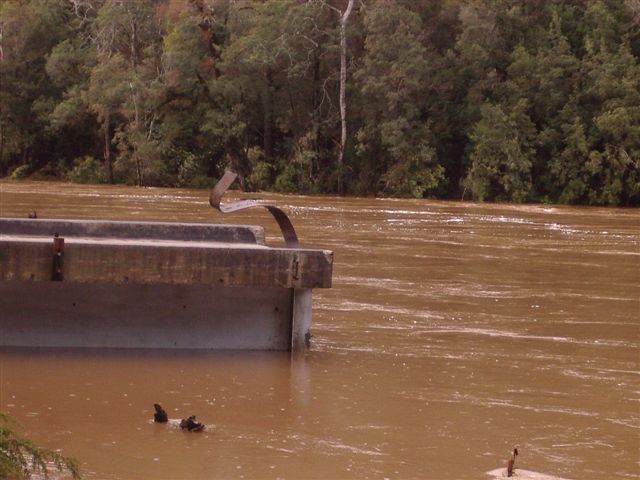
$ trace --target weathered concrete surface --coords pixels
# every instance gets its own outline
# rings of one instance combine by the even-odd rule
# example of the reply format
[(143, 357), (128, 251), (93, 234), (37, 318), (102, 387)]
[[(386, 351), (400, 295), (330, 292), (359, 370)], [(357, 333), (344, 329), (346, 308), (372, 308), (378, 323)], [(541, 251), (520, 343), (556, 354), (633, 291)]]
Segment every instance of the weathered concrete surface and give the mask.
[(259, 226), (212, 224), (153, 222), (103, 221), (89, 220), (68, 220), (0, 218), (0, 235), (11, 235), (52, 237), (57, 234), (62, 237), (115, 238), (200, 241), (234, 243), (251, 243), (265, 245), (264, 229)]
[(270, 288), (222, 288), (203, 285), (141, 285), (85, 284), (61, 282), (12, 282), (0, 281), (0, 298), (2, 302), (2, 313), (0, 317), (0, 346), (149, 348), (290, 350), (291, 337), (291, 319), (292, 291), (288, 289)]
[(291, 338), (292, 342), (291, 347), (291, 351), (300, 351), (308, 349), (310, 344), (312, 317), (312, 289), (295, 289), (293, 294), (292, 331)]
[[(311, 289), (331, 287), (332, 252), (312, 249), (270, 248), (264, 245), (264, 231), (259, 227), (245, 227), (191, 224), (0, 219), (0, 345), (23, 346), (250, 349), (298, 350), (307, 348), (311, 324)], [(60, 245), (64, 237), (62, 256), (54, 262), (54, 237)]]
[(264, 233), (259, 227), (246, 227), (186, 224), (115, 222), (95, 222), (0, 219), (0, 280), (44, 281), (51, 280), (53, 238), (56, 233), (65, 239), (62, 274), (65, 281), (82, 282), (195, 284), (234, 286), (297, 288), (327, 288), (331, 286), (332, 252), (306, 249), (269, 248), (262, 244)]
[[(257, 245), (186, 242), (172, 242), (113, 239), (107, 242), (89, 239), (65, 237), (63, 268), (64, 281), (81, 282), (195, 284), (231, 286), (298, 288), (329, 288), (331, 284), (331, 271), (332, 257), (330, 252), (314, 250), (273, 249)], [(0, 236), (0, 280), (45, 281), (51, 279), (53, 239), (34, 237)]]

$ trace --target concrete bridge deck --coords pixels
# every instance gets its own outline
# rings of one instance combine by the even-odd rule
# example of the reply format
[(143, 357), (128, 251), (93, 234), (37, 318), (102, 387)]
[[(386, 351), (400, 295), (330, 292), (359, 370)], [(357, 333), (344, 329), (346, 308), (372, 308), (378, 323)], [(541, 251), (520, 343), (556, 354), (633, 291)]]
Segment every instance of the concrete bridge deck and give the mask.
[(265, 245), (263, 228), (254, 226), (29, 219), (0, 219), (0, 345), (28, 346), (160, 348), (260, 349), (299, 350), (308, 347), (311, 322), (311, 288), (330, 288), (333, 256), (330, 251), (298, 248), (272, 248)]

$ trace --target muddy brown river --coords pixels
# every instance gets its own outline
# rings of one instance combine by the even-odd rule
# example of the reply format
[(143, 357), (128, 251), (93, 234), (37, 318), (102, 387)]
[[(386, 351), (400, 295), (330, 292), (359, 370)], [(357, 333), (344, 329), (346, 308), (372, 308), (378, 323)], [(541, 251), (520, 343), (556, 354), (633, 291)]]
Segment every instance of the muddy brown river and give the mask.
[[(334, 250), (334, 289), (314, 291), (313, 345), (309, 354), (293, 357), (283, 353), (226, 352), (220, 353), (112, 350), (0, 350), (0, 409), (20, 421), (20, 432), (41, 444), (78, 459), (86, 479), (485, 479), (487, 471), (506, 466), (509, 453), (516, 444), (520, 452), (516, 467), (574, 480), (640, 478), (640, 210), (579, 207), (488, 205), (455, 202), (264, 195), (244, 195), (271, 199), (289, 212), (303, 245)], [(260, 224), (266, 227), (270, 244), (281, 244), (277, 228), (267, 213), (259, 210), (224, 216), (208, 206), (206, 191), (35, 183), (0, 182), (1, 216), (24, 217), (34, 209), (39, 217)], [(188, 434), (175, 427), (151, 423), (154, 402), (160, 402), (174, 419), (194, 414), (209, 427), (202, 434)]]

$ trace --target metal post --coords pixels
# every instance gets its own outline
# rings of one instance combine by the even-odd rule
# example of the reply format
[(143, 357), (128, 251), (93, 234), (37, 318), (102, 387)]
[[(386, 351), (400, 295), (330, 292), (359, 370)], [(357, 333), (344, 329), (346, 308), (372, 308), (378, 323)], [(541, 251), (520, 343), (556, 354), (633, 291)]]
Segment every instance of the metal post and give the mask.
[(52, 281), (63, 281), (63, 269), (62, 271), (63, 263), (64, 238), (58, 236), (56, 233), (54, 237), (53, 248), (53, 258)]

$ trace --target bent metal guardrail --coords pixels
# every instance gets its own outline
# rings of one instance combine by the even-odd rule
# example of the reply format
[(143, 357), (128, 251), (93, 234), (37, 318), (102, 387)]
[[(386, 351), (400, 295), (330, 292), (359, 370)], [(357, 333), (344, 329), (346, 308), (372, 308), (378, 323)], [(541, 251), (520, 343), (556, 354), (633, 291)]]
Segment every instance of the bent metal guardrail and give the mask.
[(279, 208), (273, 205), (265, 203), (261, 200), (243, 200), (222, 205), (221, 200), (224, 194), (237, 177), (237, 173), (227, 170), (223, 176), (214, 187), (210, 195), (209, 201), (210, 205), (225, 214), (252, 208), (261, 207), (265, 208), (270, 212), (277, 222), (284, 237), (287, 248), (299, 248), (300, 246), (298, 238), (294, 228), (288, 216)]

